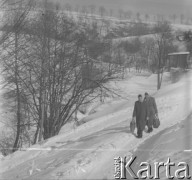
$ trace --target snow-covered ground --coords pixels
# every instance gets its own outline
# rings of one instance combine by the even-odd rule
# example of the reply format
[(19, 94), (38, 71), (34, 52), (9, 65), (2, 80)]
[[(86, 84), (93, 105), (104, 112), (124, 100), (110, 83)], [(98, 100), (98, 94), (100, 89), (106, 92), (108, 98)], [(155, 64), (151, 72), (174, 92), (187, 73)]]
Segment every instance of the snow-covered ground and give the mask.
[[(143, 74), (135, 75), (126, 79), (117, 81), (111, 81), (107, 86), (119, 89), (122, 98), (120, 98), (95, 107), (89, 115), (83, 118), (87, 122), (76, 128), (67, 131), (63, 130), (59, 135), (49, 139), (28, 149), (24, 149), (6, 157), (0, 160), (0, 178), (5, 179), (114, 179), (114, 158), (118, 156), (128, 156), (140, 146), (153, 136), (166, 128), (171, 127), (185, 119), (190, 113), (192, 109), (192, 104), (190, 91), (192, 82), (192, 73), (188, 72), (178, 83), (171, 84), (169, 80), (171, 74), (165, 73), (161, 91), (156, 92), (156, 75), (147, 76), (143, 76)], [(130, 133), (129, 124), (132, 117), (133, 106), (138, 94), (140, 93), (144, 94), (146, 91), (155, 96), (159, 112), (159, 117), (161, 121), (161, 126), (150, 134), (144, 133), (144, 137), (141, 139), (137, 139)]]

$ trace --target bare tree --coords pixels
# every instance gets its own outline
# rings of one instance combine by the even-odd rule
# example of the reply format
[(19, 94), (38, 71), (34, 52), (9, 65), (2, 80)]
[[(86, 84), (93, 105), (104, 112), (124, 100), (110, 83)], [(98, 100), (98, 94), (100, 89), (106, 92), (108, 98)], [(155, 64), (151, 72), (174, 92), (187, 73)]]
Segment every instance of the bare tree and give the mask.
[(137, 11), (136, 16), (137, 20), (140, 21), (141, 20), (140, 17), (141, 19), (141, 14), (138, 12)]
[(123, 9), (119, 9), (118, 11), (119, 15), (119, 18), (122, 19), (123, 17), (124, 12)]
[(177, 16), (176, 14), (173, 14), (172, 17), (174, 24), (176, 22)]
[(114, 12), (112, 8), (111, 10), (110, 8), (109, 14), (112, 18)]
[(181, 14), (180, 17), (180, 23), (183, 24), (184, 18), (184, 14)]
[(128, 18), (130, 20), (132, 17), (132, 10), (131, 12), (130, 10), (126, 12), (126, 18)]
[(153, 38), (148, 38), (150, 39), (146, 39), (144, 42), (144, 46), (142, 46), (142, 57), (144, 57), (146, 61), (146, 65), (148, 70), (151, 70), (154, 74), (155, 70), (154, 71), (153, 66), (155, 57), (154, 53), (155, 55), (155, 42)]
[(160, 14), (157, 14), (156, 17), (157, 17), (156, 19), (157, 23), (159, 21), (164, 21), (164, 15)]
[[(35, 5), (35, 1), (33, 0), (26, 0), (28, 1), (22, 0), (17, 0), (13, 2), (12, 1), (4, 0), (2, 2), (1, 0), (0, 8), (3, 8), (5, 13), (3, 13), (2, 24), (2, 28), (3, 32), (0, 38), (0, 44), (1, 44), (8, 38), (10, 33), (12, 33), (12, 29), (21, 25), (28, 15), (30, 11)], [(16, 19), (18, 20), (14, 22), (16, 23), (14, 24), (12, 24), (12, 28), (7, 28), (11, 24), (7, 24), (7, 22), (10, 23), (10, 21), (9, 17), (11, 17), (9, 13), (6, 12), (12, 12), (16, 10), (20, 10), (20, 17)]]
[(157, 23), (155, 27), (155, 31), (157, 34), (155, 38), (156, 48), (156, 54), (157, 72), (157, 89), (159, 90), (161, 87), (162, 80), (163, 74), (163, 70), (165, 63), (165, 61), (167, 58), (168, 53), (174, 49), (173, 40), (172, 29), (170, 23), (166, 21), (161, 21)]
[(67, 2), (64, 6), (66, 10), (66, 11), (71, 12), (72, 10), (72, 6), (68, 3)]
[(145, 14), (145, 20), (148, 21), (149, 19), (149, 14)]
[(140, 40), (137, 38), (134, 39), (134, 40), (130, 42), (126, 42), (122, 44), (124, 48), (125, 52), (127, 55), (128, 59), (127, 64), (129, 67), (130, 68), (131, 64), (132, 66), (134, 61), (136, 70), (137, 71), (138, 71), (141, 65), (140, 61), (139, 56), (138, 56), (141, 49), (141, 45), (142, 45)]
[(88, 13), (88, 11), (87, 6), (83, 6), (81, 12), (82, 10), (83, 15), (86, 17)]
[(105, 15), (106, 11), (106, 10), (104, 6), (100, 6), (98, 11), (99, 11), (100, 16), (103, 17)]
[(15, 113), (15, 118), (16, 122), (14, 122), (16, 125), (16, 135), (15, 140), (13, 146), (13, 152), (17, 150), (19, 147), (21, 142), (21, 138), (23, 133), (23, 125), (24, 123), (22, 111), (23, 107), (23, 103), (25, 100), (23, 97), (23, 92), (21, 88), (21, 83), (19, 77), (22, 72), (21, 68), (22, 70), (21, 62), (23, 58), (22, 54), (22, 50), (24, 45), (22, 40), (23, 38), (23, 34), (27, 16), (30, 10), (31, 6), (30, 2), (27, 2), (30, 4), (23, 4), (23, 0), (15, 4), (10, 6), (10, 4), (9, 3), (9, 8), (11, 8), (9, 13), (7, 17), (5, 14), (6, 22), (4, 26), (4, 30), (3, 39), (4, 43), (2, 48), (5, 53), (3, 53), (2, 64), (4, 69), (3, 70), (5, 76), (6, 82), (6, 87), (7, 85), (10, 89), (11, 90), (7, 92), (8, 98), (12, 98), (15, 103), (14, 109)]
[(89, 5), (89, 7), (91, 15), (95, 14), (96, 8), (97, 7), (93, 4), (91, 5)]
[(79, 12), (80, 8), (79, 4), (77, 4), (74, 9), (77, 13)]
[[(110, 65), (103, 61), (106, 54), (112, 57), (112, 45), (105, 40), (96, 23), (90, 24), (90, 23), (75, 21), (64, 14), (61, 14), (48, 8), (45, 0), (44, 8), (39, 11), (33, 16), (21, 21), (19, 25), (16, 23), (21, 15), (19, 13), (11, 18), (14, 23), (5, 28), (10, 34), (3, 47), (6, 53), (4, 55), (4, 74), (7, 79), (10, 89), (9, 94), (14, 95), (14, 99), (16, 112), (16, 119), (17, 133), (14, 145), (14, 150), (18, 150), (20, 140), (23, 136), (27, 137), (25, 129), (32, 127), (37, 131), (32, 132), (33, 143), (49, 138), (58, 134), (62, 126), (71, 120), (77, 110), (82, 104), (87, 103), (98, 96), (98, 88), (102, 93), (102, 83), (106, 81), (111, 75), (106, 67)], [(23, 12), (19, 10), (18, 12)], [(110, 68), (111, 71), (111, 63)]]

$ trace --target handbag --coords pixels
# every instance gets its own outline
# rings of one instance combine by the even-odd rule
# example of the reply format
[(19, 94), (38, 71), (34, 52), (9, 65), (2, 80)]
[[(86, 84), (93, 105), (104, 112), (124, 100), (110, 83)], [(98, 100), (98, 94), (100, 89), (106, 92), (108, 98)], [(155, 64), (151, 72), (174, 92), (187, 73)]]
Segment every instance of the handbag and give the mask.
[(160, 121), (158, 117), (155, 117), (154, 121), (153, 122), (153, 126), (154, 128), (158, 128), (160, 125)]
[(131, 133), (134, 133), (134, 131), (136, 127), (136, 122), (132, 120), (130, 123), (130, 129)]

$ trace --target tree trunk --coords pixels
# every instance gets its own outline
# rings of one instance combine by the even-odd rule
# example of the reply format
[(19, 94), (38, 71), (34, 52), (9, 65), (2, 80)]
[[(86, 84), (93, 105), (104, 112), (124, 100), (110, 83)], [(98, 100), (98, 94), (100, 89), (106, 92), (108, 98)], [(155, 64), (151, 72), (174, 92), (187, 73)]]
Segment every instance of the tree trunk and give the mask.
[(14, 153), (17, 149), (18, 151), (19, 145), (20, 134), (21, 126), (21, 106), (20, 97), (20, 93), (18, 78), (18, 61), (17, 63), (18, 59), (18, 35), (19, 34), (15, 33), (15, 77), (16, 93), (17, 109), (17, 130), (16, 137), (13, 147), (13, 151)]
[(42, 99), (43, 97), (42, 101), (42, 105), (41, 103), (42, 108), (42, 112), (41, 116), (40, 127), (39, 138), (39, 142), (42, 140), (43, 136), (43, 130), (44, 128), (43, 129), (44, 125), (45, 109), (45, 90), (43, 90), (43, 92)]
[(160, 70), (158, 68), (157, 79), (157, 90), (159, 90), (161, 85), (160, 80)]
[(38, 139), (39, 131), (39, 124), (36, 130), (34, 139), (33, 144), (36, 144)]

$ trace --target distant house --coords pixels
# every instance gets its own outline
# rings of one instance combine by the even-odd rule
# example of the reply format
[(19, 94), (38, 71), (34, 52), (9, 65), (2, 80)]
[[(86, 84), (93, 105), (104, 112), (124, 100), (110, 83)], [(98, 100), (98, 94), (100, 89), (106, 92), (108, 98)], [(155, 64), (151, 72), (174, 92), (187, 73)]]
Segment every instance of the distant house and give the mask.
[(168, 54), (167, 65), (168, 70), (171, 74), (171, 79), (172, 83), (174, 83), (178, 81), (179, 81), (179, 80), (185, 73), (187, 69), (191, 68), (191, 65), (190, 52), (176, 52), (174, 53), (170, 53)]
[(168, 55), (167, 66), (169, 70), (172, 68), (177, 68), (186, 69), (190, 68), (191, 63), (190, 58), (190, 52), (176, 52), (172, 53), (169, 53)]

